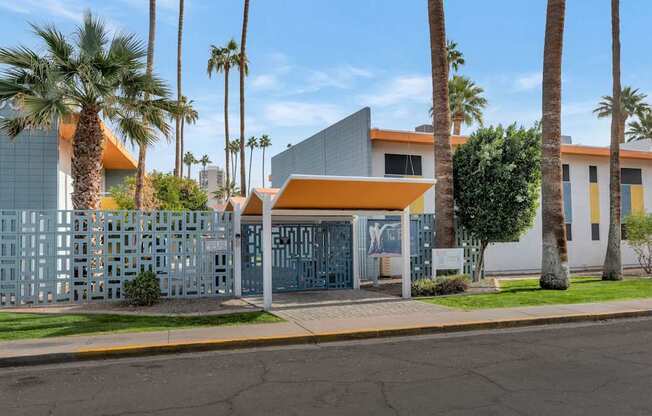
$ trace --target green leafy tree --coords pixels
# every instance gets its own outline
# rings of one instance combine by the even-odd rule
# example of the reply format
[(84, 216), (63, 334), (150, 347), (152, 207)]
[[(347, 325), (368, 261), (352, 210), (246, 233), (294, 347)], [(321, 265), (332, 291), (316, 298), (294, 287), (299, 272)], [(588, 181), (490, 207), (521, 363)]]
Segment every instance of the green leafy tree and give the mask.
[(454, 156), (454, 189), (458, 215), (461, 225), (480, 240), (480, 254), (474, 275), (475, 282), (480, 278), (484, 260), (484, 254), (488, 243), (517, 240), (524, 232), (532, 226), (539, 200), (540, 180), (540, 131), (538, 127), (527, 129), (512, 125), (506, 128), (500, 127), (481, 128), (472, 135), (467, 143), (459, 147)]
[(258, 144), (259, 146), (262, 150), (262, 178), (261, 187), (265, 187), (266, 182), (265, 175), (265, 154), (266, 148), (271, 146), (272, 142), (271, 143), (271, 139), (268, 134), (264, 134), (259, 138), (259, 142)]
[(647, 112), (639, 116), (637, 120), (631, 121), (628, 126), (629, 127), (626, 133), (629, 142), (634, 141), (648, 139), (652, 139), (652, 112)]
[[(53, 26), (32, 26), (34, 32), (45, 47), (36, 51), (25, 47), (9, 48), (0, 48), (0, 63), (4, 68), (0, 76), (0, 101), (15, 99), (21, 105), (21, 111), (17, 117), (3, 120), (1, 127), (13, 138), (26, 129), (50, 128), (54, 121), (78, 113), (78, 121), (73, 141), (72, 176), (74, 185), (72, 199), (74, 209), (99, 209), (102, 177), (102, 158), (104, 146), (101, 117), (117, 113), (117, 107), (129, 101), (129, 97), (150, 94), (151, 101), (166, 88), (164, 82), (154, 76), (148, 76), (145, 71), (146, 50), (143, 43), (131, 34), (117, 34), (111, 37), (105, 23), (87, 13), (73, 36), (67, 37)], [(128, 120), (132, 127), (142, 128), (143, 118), (132, 105), (128, 112), (135, 115)]]
[[(196, 181), (185, 178), (179, 178), (172, 174), (166, 174), (158, 172), (154, 172), (146, 177), (146, 183), (145, 202), (147, 209), (156, 210), (185, 211), (203, 211), (208, 209), (207, 205), (208, 197), (206, 193), (200, 188)], [(114, 199), (120, 210), (121, 209), (129, 210), (134, 209), (135, 178), (127, 177), (122, 184), (110, 188), (110, 194)]]
[(627, 236), (628, 244), (637, 255), (637, 259), (640, 265), (648, 275), (652, 274), (652, 214), (639, 213), (635, 213), (626, 217), (624, 221), (625, 227), (627, 231)]

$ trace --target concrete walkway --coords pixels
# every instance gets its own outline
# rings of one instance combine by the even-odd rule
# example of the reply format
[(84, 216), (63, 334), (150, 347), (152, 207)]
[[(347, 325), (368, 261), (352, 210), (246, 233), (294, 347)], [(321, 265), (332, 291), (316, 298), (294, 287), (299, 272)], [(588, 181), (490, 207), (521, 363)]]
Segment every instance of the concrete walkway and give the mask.
[[(22, 341), (0, 342), (0, 366), (4, 366), (128, 355), (270, 345), (324, 342), (351, 339), (481, 329), (645, 316), (652, 315), (652, 299), (635, 300), (588, 304), (563, 305), (460, 311), (412, 300), (404, 300), (371, 292), (333, 291), (328, 295), (323, 292), (307, 292), (300, 294), (276, 296), (273, 312), (288, 321), (281, 323), (199, 328), (145, 333), (127, 333), (87, 336), (75, 336)], [(320, 300), (324, 295), (331, 298)]]

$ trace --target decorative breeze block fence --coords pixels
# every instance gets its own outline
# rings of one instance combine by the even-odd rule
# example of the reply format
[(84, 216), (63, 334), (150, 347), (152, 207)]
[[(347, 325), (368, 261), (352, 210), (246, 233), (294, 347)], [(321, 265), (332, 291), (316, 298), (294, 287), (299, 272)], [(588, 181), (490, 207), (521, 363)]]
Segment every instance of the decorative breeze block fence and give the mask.
[(232, 219), (230, 213), (156, 211), (152, 212), (122, 211), (0, 210), (0, 306), (112, 300), (123, 299), (123, 282), (133, 279), (142, 270), (152, 270), (159, 278), (162, 297), (199, 297), (233, 295), (233, 264)]

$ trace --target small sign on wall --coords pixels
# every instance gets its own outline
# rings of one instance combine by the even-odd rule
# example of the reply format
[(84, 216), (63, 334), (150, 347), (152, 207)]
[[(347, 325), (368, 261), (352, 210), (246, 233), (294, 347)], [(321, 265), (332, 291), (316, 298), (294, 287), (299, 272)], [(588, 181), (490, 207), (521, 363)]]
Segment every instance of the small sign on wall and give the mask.
[(226, 252), (228, 247), (227, 245), (227, 241), (224, 239), (205, 239), (204, 242), (206, 251), (214, 253), (215, 252)]
[(448, 249), (432, 249), (432, 268), (433, 278), (437, 276), (437, 270), (457, 270), (459, 274), (463, 272), (464, 264), (464, 248), (450, 248)]

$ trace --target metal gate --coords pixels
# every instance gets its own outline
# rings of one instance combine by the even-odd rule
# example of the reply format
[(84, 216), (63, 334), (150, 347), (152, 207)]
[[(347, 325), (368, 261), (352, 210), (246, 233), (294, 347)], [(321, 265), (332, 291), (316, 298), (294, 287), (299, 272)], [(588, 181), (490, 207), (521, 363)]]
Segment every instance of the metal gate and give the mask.
[[(321, 289), (340, 289), (353, 287), (352, 253), (353, 248), (352, 233), (352, 226), (350, 222), (324, 222), (315, 224), (276, 224), (272, 226), (272, 284), (274, 292)], [(262, 224), (242, 224), (242, 294), (259, 294), (263, 291), (262, 272)]]

